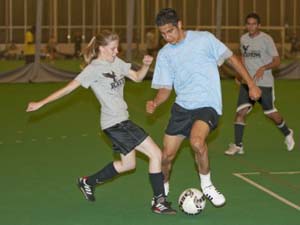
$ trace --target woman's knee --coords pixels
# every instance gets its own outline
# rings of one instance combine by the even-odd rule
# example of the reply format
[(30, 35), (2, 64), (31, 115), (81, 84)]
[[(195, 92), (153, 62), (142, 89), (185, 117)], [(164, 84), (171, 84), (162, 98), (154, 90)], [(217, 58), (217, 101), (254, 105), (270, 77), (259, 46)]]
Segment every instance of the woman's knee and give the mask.
[(123, 172), (133, 170), (136, 168), (136, 162), (134, 161), (130, 162), (122, 162), (122, 168)]

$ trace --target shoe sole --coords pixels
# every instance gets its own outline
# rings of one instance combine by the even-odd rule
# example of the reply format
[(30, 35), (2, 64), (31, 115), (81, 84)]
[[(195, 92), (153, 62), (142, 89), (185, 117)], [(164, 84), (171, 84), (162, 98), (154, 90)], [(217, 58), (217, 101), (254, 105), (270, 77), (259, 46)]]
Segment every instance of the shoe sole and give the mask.
[(214, 204), (213, 202), (206, 197), (206, 198), (214, 207), (218, 208), (222, 207), (226, 204), (226, 200), (224, 201), (225, 202), (219, 205)]
[(153, 213), (163, 215), (174, 215), (178, 213), (175, 211), (166, 212), (162, 212), (154, 210), (152, 210)]
[(223, 152), (225, 153), (223, 154), (230, 156), (238, 155), (242, 155), (245, 153), (243, 152), (239, 152), (240, 151), (237, 152), (232, 154), (232, 153)]
[(211, 199), (204, 194), (205, 198), (215, 207), (218, 208), (224, 206), (226, 204), (226, 200), (224, 196), (224, 202), (218, 205), (213, 203)]

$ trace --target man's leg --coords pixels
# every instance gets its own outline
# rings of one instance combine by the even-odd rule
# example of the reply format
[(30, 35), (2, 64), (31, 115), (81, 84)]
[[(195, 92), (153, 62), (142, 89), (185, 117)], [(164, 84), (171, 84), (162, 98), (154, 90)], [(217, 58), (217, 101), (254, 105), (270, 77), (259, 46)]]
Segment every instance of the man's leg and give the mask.
[(238, 99), (237, 103), (237, 107), (234, 124), (234, 144), (230, 144), (228, 149), (224, 152), (227, 155), (243, 154), (243, 147), (242, 142), (245, 125), (245, 120), (246, 116), (251, 110), (255, 102), (250, 99), (249, 96), (249, 90), (247, 86), (241, 83), (240, 87)]
[(212, 183), (210, 175), (210, 171), (208, 154), (208, 150), (207, 146), (206, 141), (207, 136), (209, 135), (210, 129), (207, 123), (203, 121), (197, 120), (193, 125), (190, 136), (190, 142), (193, 149), (194, 150), (200, 178), (201, 185), (200, 185), (203, 192), (207, 199), (211, 201), (214, 206), (221, 206), (225, 204), (225, 197), (216, 189)]
[(172, 162), (176, 155), (177, 151), (178, 151), (181, 144), (184, 139), (184, 137), (175, 135), (173, 136), (165, 134), (163, 143), (164, 145), (162, 156), (162, 171), (164, 176), (165, 194), (168, 195), (169, 191), (169, 183), (170, 173), (172, 166)]
[(210, 129), (206, 122), (198, 120), (193, 124), (193, 125), (190, 136), (190, 140), (191, 146), (195, 153), (196, 160), (198, 167), (199, 173), (202, 174), (208, 174), (210, 170), (209, 166), (208, 151), (207, 145), (206, 143), (206, 139), (210, 131)]
[(293, 149), (295, 144), (293, 136), (293, 131), (287, 127), (287, 126), (283, 118), (280, 114), (275, 107), (274, 103), (275, 97), (274, 88), (270, 87), (266, 87), (262, 88), (262, 93), (261, 104), (263, 109), (266, 116), (271, 119), (280, 130), (285, 137), (285, 143), (287, 146), (288, 151), (294, 150)]
[(288, 151), (292, 151), (295, 145), (295, 142), (293, 136), (293, 131), (290, 129), (288, 127), (285, 122), (283, 118), (278, 111), (274, 111), (276, 112), (269, 113), (265, 113), (267, 117), (271, 119), (282, 133), (285, 137), (285, 143), (287, 146)]
[(245, 122), (246, 116), (249, 111), (251, 108), (251, 106), (247, 106), (243, 108), (236, 112), (234, 124), (234, 144), (230, 144), (229, 147), (224, 153), (227, 155), (243, 154), (244, 153), (243, 148), (243, 141), (242, 143), (245, 125)]

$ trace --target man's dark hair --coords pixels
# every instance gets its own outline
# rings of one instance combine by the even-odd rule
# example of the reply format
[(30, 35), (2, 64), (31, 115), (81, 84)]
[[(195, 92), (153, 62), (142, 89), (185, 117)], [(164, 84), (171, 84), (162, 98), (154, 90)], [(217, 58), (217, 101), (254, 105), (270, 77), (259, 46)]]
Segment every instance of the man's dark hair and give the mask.
[(257, 23), (257, 24), (261, 24), (260, 16), (256, 13), (254, 12), (252, 12), (248, 14), (245, 19), (245, 23), (247, 23), (248, 19), (251, 18), (256, 19)]
[(165, 8), (161, 10), (160, 11), (156, 17), (156, 25), (158, 26), (162, 26), (167, 24), (171, 24), (175, 26), (177, 26), (179, 19), (177, 14), (175, 10), (171, 8)]

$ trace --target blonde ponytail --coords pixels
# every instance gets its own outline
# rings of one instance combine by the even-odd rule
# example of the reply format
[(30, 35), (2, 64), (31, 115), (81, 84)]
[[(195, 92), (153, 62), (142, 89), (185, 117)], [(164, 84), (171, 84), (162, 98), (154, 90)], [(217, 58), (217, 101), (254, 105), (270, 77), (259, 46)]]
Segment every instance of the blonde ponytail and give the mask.
[(85, 66), (91, 63), (91, 61), (97, 58), (100, 52), (99, 47), (108, 45), (111, 42), (117, 40), (119, 40), (119, 36), (115, 33), (109, 30), (103, 30), (103, 31), (92, 38), (85, 49), (83, 55), (85, 62)]

